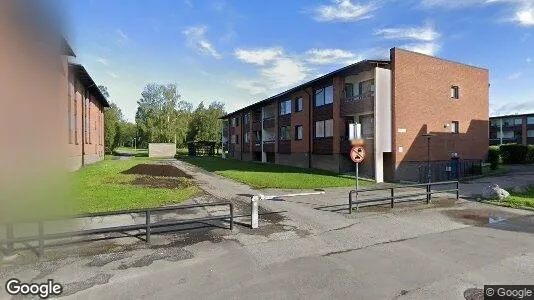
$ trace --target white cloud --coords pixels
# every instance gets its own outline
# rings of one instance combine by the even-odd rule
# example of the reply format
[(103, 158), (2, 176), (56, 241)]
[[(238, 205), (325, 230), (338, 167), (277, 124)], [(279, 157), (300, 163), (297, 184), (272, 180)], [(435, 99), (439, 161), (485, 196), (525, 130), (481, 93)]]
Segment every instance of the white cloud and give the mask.
[(274, 85), (274, 88), (281, 88), (286, 87), (297, 84), (306, 78), (308, 74), (308, 68), (302, 63), (297, 60), (285, 57), (275, 60), (272, 66), (262, 69), (261, 72), (262, 76)]
[(372, 16), (372, 12), (377, 9), (377, 4), (370, 2), (366, 4), (354, 3), (350, 0), (332, 0), (332, 5), (323, 5), (319, 6), (314, 9), (315, 17), (316, 20), (322, 22), (348, 22), (371, 18)]
[(345, 50), (339, 49), (312, 49), (305, 52), (305, 59), (308, 63), (321, 65), (322, 64), (350, 64), (355, 62), (361, 60), (361, 57), (351, 52)]
[(421, 0), (421, 4), (426, 7), (439, 7), (449, 9), (461, 8), (478, 5), (488, 5), (492, 4), (506, 6), (506, 10), (514, 12), (504, 19), (508, 21), (516, 23), (522, 26), (534, 26), (534, 0)]
[(523, 74), (522, 72), (516, 72), (508, 76), (508, 80), (515, 80), (521, 78)]
[(374, 34), (386, 39), (393, 39), (397, 40), (404, 39), (408, 39), (424, 41), (433, 41), (439, 38), (440, 34), (434, 30), (433, 26), (427, 25), (420, 27), (404, 27), (390, 28), (380, 29), (376, 30)]
[(440, 44), (438, 40), (441, 35), (430, 25), (429, 24), (419, 27), (401, 27), (380, 29), (376, 30), (374, 34), (384, 39), (399, 40), (410, 40), (411, 42), (400, 46), (400, 48), (429, 55), (436, 55), (440, 48)]
[(205, 38), (206, 26), (198, 26), (196, 27), (190, 27), (183, 31), (183, 33), (186, 37), (190, 46), (197, 48), (201, 53), (210, 55), (218, 59), (222, 57), (215, 49), (211, 43)]
[(516, 12), (516, 16), (515, 21), (517, 21), (520, 25), (527, 26), (534, 26), (534, 8), (533, 8), (526, 7)]
[(254, 96), (258, 95), (263, 94), (267, 91), (267, 87), (263, 84), (260, 82), (252, 80), (240, 80), (233, 83), (235, 87), (249, 91), (250, 94)]
[(402, 45), (400, 48), (424, 54), (433, 56), (437, 54), (437, 53), (440, 49), (440, 45), (438, 43), (434, 42), (430, 42), (426, 43), (417, 43)]
[(234, 55), (239, 59), (247, 63), (257, 64), (260, 65), (264, 65), (268, 62), (270, 62), (277, 58), (280, 58), (283, 54), (283, 49), (279, 47), (273, 47), (271, 48), (266, 48), (248, 49), (250, 50), (242, 49), (236, 49)]
[(109, 61), (106, 59), (102, 57), (97, 57), (96, 56), (95, 61), (105, 66), (108, 66), (109, 65)]
[(121, 30), (123, 29), (117, 29), (117, 34), (119, 35), (120, 41), (128, 41), (129, 39), (129, 37)]

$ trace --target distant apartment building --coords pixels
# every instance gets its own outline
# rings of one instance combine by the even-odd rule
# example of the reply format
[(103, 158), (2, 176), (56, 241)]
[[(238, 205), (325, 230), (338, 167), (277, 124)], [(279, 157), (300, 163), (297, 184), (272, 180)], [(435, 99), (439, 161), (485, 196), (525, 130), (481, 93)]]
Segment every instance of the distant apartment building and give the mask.
[(491, 117), (489, 130), (490, 140), (490, 145), (498, 145), (510, 143), (514, 143), (526, 145), (534, 145), (534, 113), (526, 114), (508, 115)]
[(280, 164), (328, 170), (338, 173), (354, 172), (355, 165), (349, 158), (351, 144), (348, 138), (349, 124), (360, 122), (367, 155), (360, 167), (360, 173), (379, 182), (386, 180), (418, 180), (421, 165), (427, 162), (428, 138), (425, 134), (431, 134), (431, 162), (448, 161), (455, 155), (465, 160), (481, 160), (485, 158), (488, 148), (489, 89), (488, 70), (399, 49), (392, 48), (389, 60), (366, 60), (350, 65), (238, 110), (223, 117), (223, 153), (229, 157), (241, 160)]

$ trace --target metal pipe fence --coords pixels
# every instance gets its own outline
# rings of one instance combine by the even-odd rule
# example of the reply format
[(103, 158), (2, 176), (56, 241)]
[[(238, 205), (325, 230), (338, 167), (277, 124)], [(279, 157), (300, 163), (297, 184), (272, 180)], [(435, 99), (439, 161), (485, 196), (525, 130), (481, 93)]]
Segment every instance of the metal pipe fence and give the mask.
[[(412, 199), (415, 197), (426, 196), (426, 203), (429, 204), (433, 194), (452, 192), (456, 193), (456, 199), (459, 199), (459, 181), (444, 181), (442, 182), (435, 182), (419, 184), (414, 184), (398, 186), (387, 188), (376, 188), (352, 190), (349, 193), (349, 214), (352, 213), (354, 204), (356, 207), (356, 211), (358, 211), (361, 204), (366, 204), (365, 206), (389, 205), (392, 209), (395, 203), (400, 203), (416, 201), (421, 201), (421, 199)], [(359, 193), (374, 192), (377, 191), (390, 191), (389, 196), (383, 197), (368, 198), (359, 200)], [(397, 191), (409, 188), (425, 188), (425, 192), (416, 192), (405, 194), (395, 193)], [(433, 190), (432, 187), (439, 186), (443, 186), (445, 185), (455, 185), (456, 188), (440, 190)]]
[[(215, 202), (210, 203), (183, 205), (154, 208), (123, 210), (106, 212), (79, 214), (71, 216), (65, 216), (50, 218), (39, 220), (19, 220), (15, 222), (5, 222), (6, 238), (0, 240), (0, 248), (3, 248), (6, 256), (13, 254), (15, 243), (25, 243), (38, 241), (38, 256), (42, 255), (44, 250), (46, 240), (51, 240), (81, 236), (85, 236), (118, 232), (125, 232), (139, 230), (144, 230), (145, 242), (150, 244), (150, 238), (154, 228), (160, 228), (197, 223), (208, 221), (220, 220), (225, 221), (229, 220), (229, 229), (233, 231), (234, 219), (234, 207), (232, 203), (228, 202)], [(66, 232), (45, 234), (44, 226), (46, 222), (64, 220), (74, 220), (84, 218), (103, 217), (108, 216), (125, 215), (128, 214), (144, 214), (145, 222), (140, 224), (104, 227), (93, 229), (89, 229)], [(214, 207), (217, 206), (229, 206), (229, 213), (224, 215), (210, 216), (177, 220), (171, 220), (151, 222), (151, 216), (156, 212), (163, 212), (180, 210), (193, 208)], [(38, 231), (37, 235), (19, 237), (15, 237), (14, 229), (15, 225), (22, 223), (36, 223), (38, 227)]]

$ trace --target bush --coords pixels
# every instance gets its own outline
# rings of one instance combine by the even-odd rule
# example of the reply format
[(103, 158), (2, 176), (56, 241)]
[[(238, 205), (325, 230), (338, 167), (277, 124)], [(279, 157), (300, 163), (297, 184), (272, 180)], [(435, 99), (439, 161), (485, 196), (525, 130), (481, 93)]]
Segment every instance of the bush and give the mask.
[(492, 170), (496, 170), (498, 167), (500, 160), (500, 153), (499, 148), (491, 147), (490, 147), (488, 153), (488, 161), (490, 164), (491, 171)]
[(526, 162), (529, 163), (534, 163), (534, 146), (530, 145), (528, 147), (528, 152), (526, 158)]
[(500, 146), (500, 153), (503, 163), (508, 164), (521, 164), (527, 162), (527, 155), (529, 152), (529, 147), (525, 145), (515, 144), (506, 144)]

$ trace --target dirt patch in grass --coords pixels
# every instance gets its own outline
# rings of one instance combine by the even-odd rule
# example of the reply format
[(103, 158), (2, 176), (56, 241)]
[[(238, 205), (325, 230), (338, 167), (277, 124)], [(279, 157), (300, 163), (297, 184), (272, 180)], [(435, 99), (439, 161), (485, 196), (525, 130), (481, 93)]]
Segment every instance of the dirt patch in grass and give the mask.
[(175, 167), (170, 165), (148, 164), (140, 164), (120, 173), (127, 174), (131, 174), (152, 176), (169, 177), (173, 177), (175, 178), (182, 177), (191, 179), (192, 177), (179, 169)]
[(189, 181), (180, 178), (166, 177), (143, 176), (139, 176), (134, 179), (130, 184), (135, 185), (146, 187), (156, 188), (177, 189), (181, 189), (189, 187), (192, 185)]

